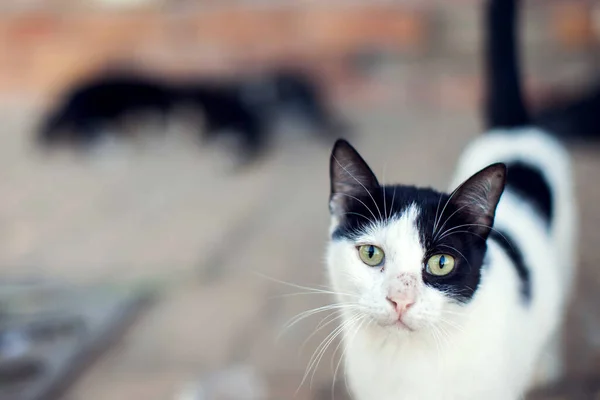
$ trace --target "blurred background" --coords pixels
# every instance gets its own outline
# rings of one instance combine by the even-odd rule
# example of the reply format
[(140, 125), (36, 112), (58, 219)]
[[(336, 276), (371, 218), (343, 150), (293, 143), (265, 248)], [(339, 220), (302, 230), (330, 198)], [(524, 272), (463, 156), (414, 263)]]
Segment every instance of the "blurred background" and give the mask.
[[(321, 288), (327, 284), (323, 259), (328, 227), (328, 158), (333, 136), (348, 136), (384, 181), (445, 188), (462, 147), (480, 131), (482, 0), (444, 2), (431, 0), (386, 2), (269, 0), (2, 0), (0, 12), (0, 399), (282, 399), (331, 399), (345, 399), (342, 372), (331, 385), (340, 354), (334, 341), (311, 379), (300, 385), (314, 350), (333, 329), (335, 322), (322, 328), (323, 313), (300, 321), (276, 339), (288, 320), (302, 312), (328, 303), (329, 298), (300, 287)], [(114, 138), (49, 152), (35, 140), (43, 120), (62, 106), (72, 87), (104, 77), (107, 71), (123, 71), (153, 88), (185, 88), (197, 83), (217, 89), (217, 95), (201, 100), (200, 120), (211, 120), (206, 104), (223, 97), (238, 104), (248, 86), (253, 94), (279, 87), (277, 71), (291, 71), (292, 103), (319, 104), (349, 129), (320, 132), (292, 118), (264, 131), (267, 145), (248, 162), (238, 163), (238, 154), (226, 145), (198, 141), (198, 121), (174, 118), (132, 135), (123, 132), (101, 136)], [(540, 110), (582, 95), (600, 79), (600, 2), (575, 0), (527, 0), (523, 23), (527, 94), (533, 109)], [(591, 142), (572, 144), (582, 220), (579, 284), (569, 318), (566, 345), (568, 379), (542, 398), (600, 399), (600, 258), (596, 247), (600, 240), (599, 148)], [(99, 125), (110, 133), (122, 115), (113, 109)], [(171, 104), (179, 91), (169, 89), (159, 93)], [(223, 394), (200, 397), (198, 387)], [(124, 102), (124, 109), (135, 105), (135, 99)], [(122, 86), (114, 94), (126, 98)], [(275, 94), (274, 102), (290, 100)], [(226, 397), (223, 391), (241, 389)], [(265, 111), (268, 119), (278, 108)]]

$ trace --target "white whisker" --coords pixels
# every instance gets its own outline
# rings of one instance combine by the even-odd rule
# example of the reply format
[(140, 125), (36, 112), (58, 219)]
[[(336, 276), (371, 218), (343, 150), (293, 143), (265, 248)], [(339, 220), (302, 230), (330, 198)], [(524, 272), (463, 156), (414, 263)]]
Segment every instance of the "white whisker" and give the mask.
[(441, 238), (440, 236), (440, 240), (447, 236), (448, 234), (456, 229), (458, 229), (464, 227), (473, 226), (484, 227), (490, 229), (490, 230), (495, 232), (499, 235), (508, 243), (510, 243), (506, 237), (500, 232), (491, 226), (483, 224), (476, 224), (470, 223), (472, 224), (465, 224), (457, 226), (447, 230)]
[(433, 238), (434, 243), (435, 241), (439, 235), (444, 233), (443, 229), (446, 225), (456, 213), (457, 213), (468, 206), (470, 206), (468, 204), (462, 206), (456, 210), (447, 218), (446, 219), (443, 224), (439, 229), (439, 230)]
[(372, 225), (373, 225), (377, 224), (371, 219), (362, 214), (354, 212), (344, 212), (344, 213), (340, 215), (355, 215), (360, 216), (364, 218), (369, 221)]
[(394, 190), (393, 195), (390, 206), (390, 211), (389, 213), (391, 218), (393, 211), (393, 209), (395, 198), (397, 186), (394, 186)]
[(308, 291), (306, 292), (302, 292), (290, 293), (272, 296), (268, 297), (268, 299), (275, 299), (305, 295), (315, 295), (319, 294), (330, 295), (341, 295), (345, 296), (358, 297), (356, 298), (360, 297), (356, 295), (339, 292), (327, 291)]
[(338, 165), (356, 181), (367, 193), (369, 195), (379, 214), (380, 219), (382, 219), (382, 215), (380, 210), (376, 202), (369, 190), (365, 187), (363, 183), (361, 182), (351, 173), (339, 162), (335, 156), (333, 156), (334, 159)]
[[(318, 367), (318, 365), (325, 352), (329, 346), (343, 331), (347, 327), (354, 323), (361, 316), (355, 316), (334, 329), (321, 343), (317, 348), (309, 360), (309, 364), (307, 368), (300, 384), (296, 392), (297, 393), (304, 383), (308, 377), (312, 368), (315, 372)], [(311, 379), (311, 387), (312, 385), (312, 377)], [(314, 371), (313, 376), (314, 378)]]
[(470, 231), (464, 230), (460, 230), (462, 231), (454, 231), (449, 233), (445, 233), (440, 239), (441, 240), (446, 237), (450, 236), (456, 233), (466, 233), (471, 234), (478, 237), (484, 241), (486, 240), (486, 239), (482, 237), (482, 236)]
[[(335, 387), (336, 377), (341, 364), (345, 356), (346, 352), (348, 348), (354, 340), (357, 334), (366, 322), (370, 323), (369, 318), (363, 317), (362, 322), (354, 329), (351, 339), (349, 334), (346, 338), (342, 338), (339, 344), (343, 344), (345, 339), (346, 343), (344, 349), (341, 354), (334, 372), (331, 389), (332, 393), (332, 400), (336, 399), (335, 398)], [(332, 357), (332, 363), (334, 358), (337, 348), (336, 349)]]
[[(377, 220), (377, 218), (373, 212), (363, 201), (356, 197), (345, 193), (336, 193), (336, 195), (340, 195), (344, 196), (349, 197), (359, 202), (370, 212), (373, 217), (374, 220)], [(375, 222), (372, 223), (375, 224)]]
[(290, 329), (295, 325), (302, 320), (319, 313), (327, 311), (339, 310), (356, 308), (357, 306), (353, 304), (348, 304), (338, 303), (324, 306), (309, 310), (303, 312), (294, 317), (285, 324), (277, 337), (277, 341), (284, 335), (286, 331)]
[(300, 347), (299, 351), (301, 351), (308, 341), (316, 334), (327, 326), (339, 319), (344, 317), (345, 316), (341, 313), (325, 323), (324, 322), (325, 320), (329, 318), (330, 318), (333, 314), (334, 316), (337, 311), (330, 314), (326, 317), (321, 320), (315, 329), (303, 342)]
[(459, 251), (459, 250), (452, 246), (444, 244), (438, 244), (438, 246), (443, 247), (445, 247), (451, 249), (451, 250), (456, 252), (460, 255), (462, 256), (465, 261), (469, 266), (470, 269), (472, 269), (472, 267), (468, 260), (463, 254), (463, 253)]
[(387, 223), (388, 219), (387, 211), (386, 198), (386, 194), (385, 179), (385, 175), (386, 169), (385, 165), (384, 165), (382, 177), (383, 177), (381, 186), (382, 188), (383, 195), (384, 211), (385, 220)]
[[(443, 216), (446, 208), (447, 206), (450, 202), (452, 198), (457, 192), (458, 190), (462, 185), (461, 185), (451, 193), (444, 206), (439, 217), (438, 223), (439, 225), (439, 222)], [(438, 225), (434, 226), (434, 236), (437, 230), (437, 226)]]
[[(271, 281), (277, 283), (291, 287), (299, 289), (308, 291), (312, 293), (318, 293), (338, 295), (339, 294), (349, 296), (360, 297), (356, 295), (328, 290), (305, 286), (292, 283), (277, 279), (263, 274), (258, 272), (254, 272), (254, 274), (260, 276), (260, 277)], [(329, 287), (324, 285), (319, 286), (329, 289)]]
[(432, 238), (435, 233), (438, 222), (438, 218), (442, 218), (440, 217), (442, 216), (438, 217), (439, 207), (442, 198), (444, 194), (440, 194), (437, 205), (434, 220), (434, 225), (432, 231)]

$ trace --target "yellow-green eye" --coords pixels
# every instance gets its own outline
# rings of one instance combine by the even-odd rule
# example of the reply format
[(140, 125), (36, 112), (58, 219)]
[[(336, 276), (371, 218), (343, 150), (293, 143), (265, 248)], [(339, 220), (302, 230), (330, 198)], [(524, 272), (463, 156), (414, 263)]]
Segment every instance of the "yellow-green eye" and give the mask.
[(377, 266), (382, 264), (385, 255), (382, 249), (376, 246), (372, 245), (360, 245), (358, 249), (359, 256), (364, 263), (370, 266)]
[(450, 273), (454, 269), (455, 265), (455, 260), (452, 256), (445, 254), (439, 254), (433, 256), (428, 259), (426, 267), (426, 272), (432, 275), (437, 276), (444, 276)]

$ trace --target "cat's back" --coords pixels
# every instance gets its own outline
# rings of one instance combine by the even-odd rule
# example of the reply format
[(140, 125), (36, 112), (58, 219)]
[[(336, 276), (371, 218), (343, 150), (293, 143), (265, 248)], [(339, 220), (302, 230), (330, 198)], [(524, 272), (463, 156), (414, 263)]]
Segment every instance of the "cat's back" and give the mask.
[(162, 108), (168, 105), (170, 101), (170, 91), (166, 86), (149, 78), (130, 76), (100, 76), (78, 84), (71, 89), (66, 97), (71, 108), (108, 113), (126, 111), (137, 108), (152, 107)]
[(470, 144), (461, 156), (456, 174), (456, 181), (492, 163), (501, 162), (507, 165), (506, 186), (497, 208), (491, 237), (490, 252), (501, 256), (490, 255), (490, 268), (504, 268), (510, 270), (510, 277), (519, 296), (517, 307), (524, 308), (528, 321), (523, 322), (547, 326), (541, 332), (552, 331), (558, 323), (571, 287), (573, 272), (576, 261), (576, 212), (571, 165), (569, 154), (562, 144), (542, 130), (534, 127), (527, 127), (493, 131), (478, 138)]

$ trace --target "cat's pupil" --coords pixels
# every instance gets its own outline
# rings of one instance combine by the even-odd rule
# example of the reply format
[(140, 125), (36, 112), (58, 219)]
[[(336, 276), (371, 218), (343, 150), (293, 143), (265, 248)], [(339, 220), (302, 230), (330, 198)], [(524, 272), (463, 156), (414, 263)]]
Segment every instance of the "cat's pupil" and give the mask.
[(446, 261), (445, 256), (441, 256), (439, 260), (439, 266), (442, 270), (443, 269), (446, 263)]
[(372, 246), (369, 246), (368, 253), (369, 258), (372, 258), (374, 256), (375, 250), (374, 246), (370, 245)]

